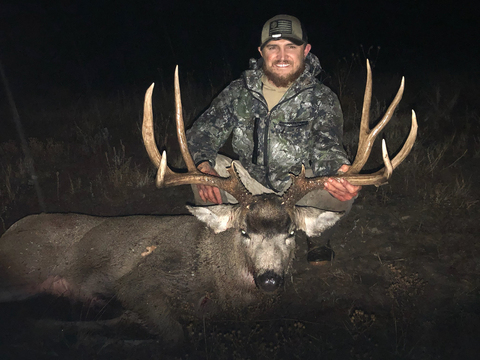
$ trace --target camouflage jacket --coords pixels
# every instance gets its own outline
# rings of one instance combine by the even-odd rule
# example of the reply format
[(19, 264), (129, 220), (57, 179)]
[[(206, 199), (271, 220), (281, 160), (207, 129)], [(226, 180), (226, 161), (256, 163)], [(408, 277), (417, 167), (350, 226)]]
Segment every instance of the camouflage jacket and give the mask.
[(316, 78), (321, 69), (318, 57), (309, 53), (306, 59), (306, 68), (302, 75), (291, 85), (277, 105), (268, 111), (267, 104), (262, 94), (262, 76), (261, 63), (263, 59), (251, 62), (253, 69), (245, 71), (240, 79), (234, 81), (215, 98), (208, 110), (200, 116), (187, 133), (188, 145), (196, 165), (207, 160), (214, 166), (217, 153), (233, 131), (232, 145), (241, 162), (253, 178), (272, 190), (279, 192), (284, 190), (289, 181), (289, 172), (299, 174), (302, 163), (311, 168), (315, 176), (321, 176), (335, 174), (342, 164), (350, 164), (342, 145), (343, 127), (343, 116), (337, 96)]

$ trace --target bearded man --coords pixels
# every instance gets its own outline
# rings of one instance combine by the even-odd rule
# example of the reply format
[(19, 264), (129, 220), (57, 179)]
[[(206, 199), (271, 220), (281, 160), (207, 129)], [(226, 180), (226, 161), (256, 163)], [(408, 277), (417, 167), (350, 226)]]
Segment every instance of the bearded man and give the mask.
[[(218, 95), (206, 112), (200, 116), (187, 133), (188, 146), (199, 171), (213, 175), (228, 176), (226, 169), (231, 163), (231, 159), (217, 153), (232, 133), (232, 146), (239, 159), (237, 168), (242, 182), (252, 194), (275, 192), (282, 193), (290, 186), (290, 173), (298, 174), (304, 163), (307, 177), (334, 175), (348, 170), (350, 164), (342, 144), (343, 130), (343, 116), (337, 96), (316, 78), (321, 70), (319, 59), (311, 53), (305, 29), (297, 18), (289, 15), (278, 15), (267, 21), (262, 30), (259, 51), (261, 58), (257, 61), (251, 59), (251, 70), (245, 71), (240, 79), (234, 81)], [(343, 179), (329, 178), (325, 183), (325, 190), (312, 191), (299, 201), (296, 205), (313, 206), (321, 209), (348, 212), (360, 188)], [(228, 202), (235, 203), (235, 199), (217, 188), (203, 185), (193, 185), (196, 203), (201, 204)], [(319, 246), (311, 238), (308, 260), (312, 262), (327, 260), (334, 254), (329, 247)]]

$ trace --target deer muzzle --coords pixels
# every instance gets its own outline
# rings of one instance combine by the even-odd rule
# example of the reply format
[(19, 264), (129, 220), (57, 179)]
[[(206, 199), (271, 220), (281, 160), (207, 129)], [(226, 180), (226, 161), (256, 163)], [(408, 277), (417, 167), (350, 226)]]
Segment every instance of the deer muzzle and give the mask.
[(255, 283), (258, 288), (267, 293), (271, 293), (275, 291), (283, 285), (284, 279), (283, 275), (278, 274), (273, 271), (268, 271), (260, 275), (255, 277)]

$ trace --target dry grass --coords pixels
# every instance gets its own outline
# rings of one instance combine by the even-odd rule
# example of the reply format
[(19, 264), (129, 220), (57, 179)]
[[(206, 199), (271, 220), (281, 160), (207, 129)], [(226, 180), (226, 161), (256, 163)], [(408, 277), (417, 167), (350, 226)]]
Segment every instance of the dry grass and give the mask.
[[(131, 189), (141, 189), (153, 183), (154, 173), (142, 144), (141, 135), (141, 126), (143, 111), (143, 91), (119, 92), (108, 95), (93, 93), (88, 97), (52, 88), (48, 93), (40, 95), (28, 102), (28, 107), (19, 109), (24, 127), (28, 129), (27, 136), (33, 136), (27, 141), (33, 158), (26, 158), (18, 142), (11, 140), (0, 143), (0, 201), (2, 205), (0, 216), (8, 218), (12, 209), (26, 203), (26, 197), (33, 199), (31, 176), (28, 169), (34, 164), (40, 184), (50, 201), (56, 203), (47, 208), (57, 208), (66, 203), (72, 203), (85, 198), (110, 200), (127, 196)], [(169, 154), (169, 163), (176, 168), (183, 168), (183, 161), (178, 150), (174, 120), (173, 79), (167, 83), (157, 83), (154, 94), (154, 107), (157, 144), (160, 149), (166, 149)], [(192, 74), (180, 74), (184, 104), (184, 116), (186, 124), (191, 124), (227, 82), (224, 78), (210, 82), (202, 87), (196, 85)], [(25, 213), (39, 211), (34, 209)]]

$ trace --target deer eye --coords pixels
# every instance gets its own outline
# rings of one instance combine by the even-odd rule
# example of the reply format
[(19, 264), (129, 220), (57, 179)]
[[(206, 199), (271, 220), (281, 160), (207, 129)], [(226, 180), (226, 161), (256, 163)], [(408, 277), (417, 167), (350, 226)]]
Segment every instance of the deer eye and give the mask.
[(241, 230), (242, 242), (247, 246), (249, 245), (251, 240), (249, 236), (245, 230)]
[(291, 230), (288, 236), (285, 240), (285, 244), (288, 246), (290, 246), (292, 244), (293, 238), (294, 238), (296, 233), (295, 230)]

